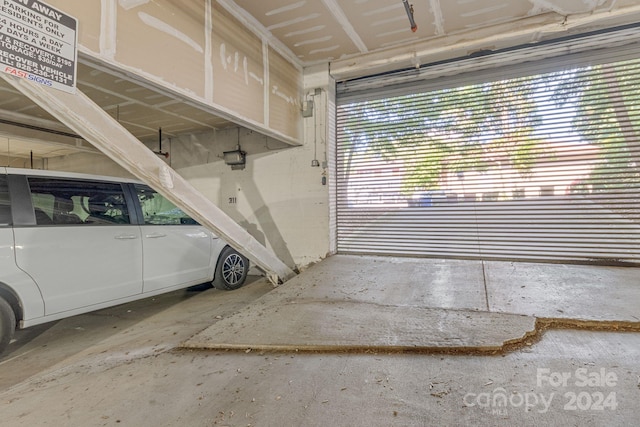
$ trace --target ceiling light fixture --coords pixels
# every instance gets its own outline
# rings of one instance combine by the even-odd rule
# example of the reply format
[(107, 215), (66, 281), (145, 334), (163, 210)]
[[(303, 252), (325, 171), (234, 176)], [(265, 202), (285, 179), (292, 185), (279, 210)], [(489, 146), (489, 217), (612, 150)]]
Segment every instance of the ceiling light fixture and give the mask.
[(246, 160), (246, 152), (242, 151), (240, 146), (238, 143), (236, 150), (223, 152), (223, 156), (224, 162), (228, 165), (230, 165), (232, 170), (241, 170), (245, 168)]
[(245, 169), (246, 161), (246, 152), (242, 151), (240, 144), (240, 129), (238, 126), (237, 131), (237, 141), (236, 150), (223, 152), (223, 158), (225, 163), (230, 166), (232, 170), (241, 170)]
[(408, 0), (402, 0), (409, 20), (411, 27), (412, 32), (416, 32), (417, 30), (417, 25), (414, 19), (414, 10), (413, 5), (409, 5)]

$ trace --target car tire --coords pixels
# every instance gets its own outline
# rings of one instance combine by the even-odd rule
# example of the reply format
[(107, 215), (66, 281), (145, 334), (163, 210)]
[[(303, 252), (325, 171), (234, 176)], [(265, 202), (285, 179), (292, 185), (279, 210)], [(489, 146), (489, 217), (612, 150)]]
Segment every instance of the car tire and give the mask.
[(222, 251), (218, 259), (216, 266), (214, 279), (212, 283), (216, 289), (225, 290), (234, 290), (243, 286), (247, 276), (249, 268), (249, 260), (240, 254), (232, 248), (227, 246)]
[(0, 355), (2, 355), (12, 340), (16, 325), (15, 315), (11, 307), (4, 299), (0, 298)]

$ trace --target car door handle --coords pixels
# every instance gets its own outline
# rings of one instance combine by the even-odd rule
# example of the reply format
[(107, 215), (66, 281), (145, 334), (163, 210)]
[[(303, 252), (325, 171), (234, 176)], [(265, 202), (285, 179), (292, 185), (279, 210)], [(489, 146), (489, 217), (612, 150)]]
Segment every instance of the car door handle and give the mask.
[(166, 237), (166, 234), (158, 233), (153, 233), (145, 235), (146, 238), (157, 238)]
[(122, 235), (118, 235), (114, 237), (115, 239), (122, 240), (130, 240), (135, 239), (138, 237), (135, 235), (128, 235), (124, 234)]

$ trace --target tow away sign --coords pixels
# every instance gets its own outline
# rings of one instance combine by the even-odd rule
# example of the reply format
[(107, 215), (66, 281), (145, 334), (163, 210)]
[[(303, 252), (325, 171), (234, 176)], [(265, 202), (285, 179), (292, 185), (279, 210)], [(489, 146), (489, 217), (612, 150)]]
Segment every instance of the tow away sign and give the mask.
[(77, 20), (48, 5), (42, 1), (32, 0), (0, 0), (0, 71), (71, 93), (75, 93), (76, 81), (77, 41)]

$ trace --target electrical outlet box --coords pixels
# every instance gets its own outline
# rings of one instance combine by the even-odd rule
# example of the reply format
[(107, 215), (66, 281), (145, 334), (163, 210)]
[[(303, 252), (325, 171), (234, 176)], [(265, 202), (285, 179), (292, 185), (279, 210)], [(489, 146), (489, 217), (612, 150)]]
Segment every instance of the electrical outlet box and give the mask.
[(309, 100), (304, 102), (304, 106), (302, 112), (302, 116), (305, 117), (312, 117), (313, 115), (313, 101)]

